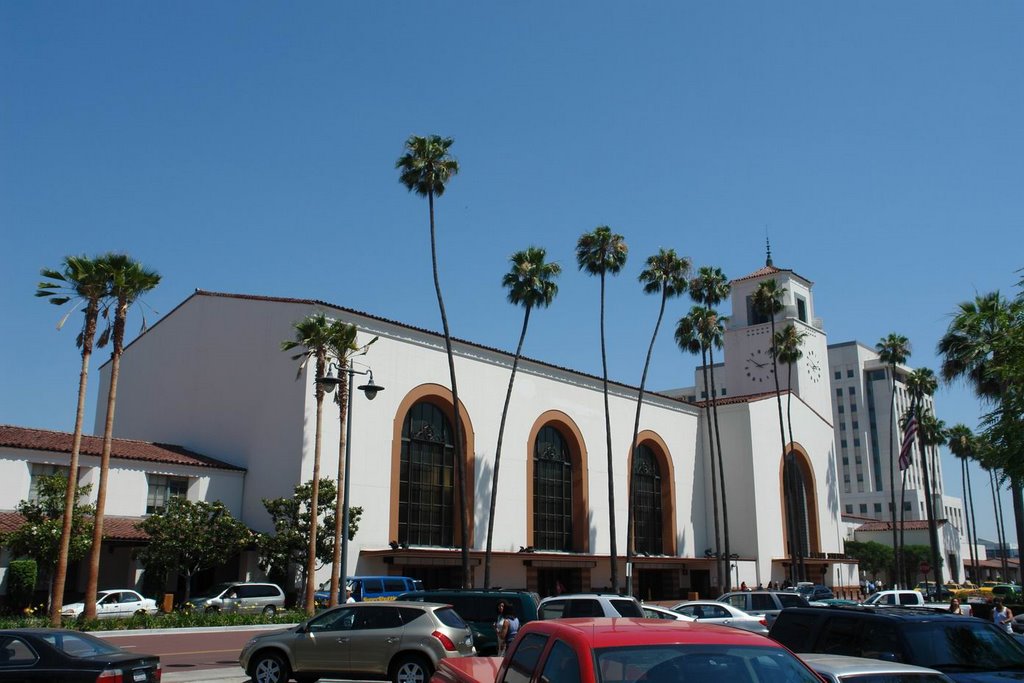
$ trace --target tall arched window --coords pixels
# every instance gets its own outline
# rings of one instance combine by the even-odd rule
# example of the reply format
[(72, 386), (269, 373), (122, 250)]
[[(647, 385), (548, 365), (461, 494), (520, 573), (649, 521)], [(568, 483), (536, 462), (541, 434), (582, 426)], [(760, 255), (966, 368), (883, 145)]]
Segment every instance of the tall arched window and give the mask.
[(640, 445), (633, 462), (634, 530), (634, 546), (637, 553), (664, 554), (662, 518), (662, 485), (660, 468), (652, 450), (647, 445)]
[(561, 433), (552, 426), (544, 426), (539, 432), (534, 445), (534, 518), (533, 523), (535, 548), (545, 550), (571, 551), (573, 540), (572, 510), (573, 506), (572, 475), (572, 463), (567, 445)]
[(810, 550), (810, 524), (808, 516), (807, 499), (807, 488), (802, 470), (796, 460), (795, 456), (791, 454), (784, 468), (784, 489), (787, 496), (790, 500), (791, 510), (795, 521), (796, 547), (791, 549), (791, 555), (799, 555), (806, 558)]
[(440, 408), (426, 400), (412, 405), (403, 423), (399, 480), (399, 513), (398, 540), (402, 543), (450, 547), (454, 545), (454, 448), (450, 423)]

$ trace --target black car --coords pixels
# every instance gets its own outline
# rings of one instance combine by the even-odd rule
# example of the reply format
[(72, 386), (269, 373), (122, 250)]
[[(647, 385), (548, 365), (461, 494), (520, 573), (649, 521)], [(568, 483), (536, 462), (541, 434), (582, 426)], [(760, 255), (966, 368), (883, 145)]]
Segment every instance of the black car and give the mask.
[(938, 670), (958, 682), (972, 682), (1024, 680), (1024, 647), (1015, 639), (986, 620), (923, 609), (896, 607), (817, 607), (787, 609), (780, 613), (770, 630), (771, 637), (794, 652), (845, 655), (906, 663)]
[(513, 608), (521, 626), (536, 619), (538, 615), (538, 597), (536, 593), (516, 590), (441, 589), (408, 592), (400, 595), (397, 600), (449, 603), (468, 624), (473, 633), (475, 646), (478, 654), (493, 655), (498, 653), (497, 640), (494, 625), (497, 614), (497, 603), (501, 600)]
[(834, 599), (835, 597), (833, 593), (829, 587), (822, 584), (804, 584), (797, 586), (795, 591), (809, 602)]
[(59, 681), (63, 683), (119, 681), (126, 683), (157, 683), (161, 677), (161, 666), (158, 657), (125, 651), (93, 636), (80, 632), (57, 629), (19, 629), (0, 631), (0, 681)]

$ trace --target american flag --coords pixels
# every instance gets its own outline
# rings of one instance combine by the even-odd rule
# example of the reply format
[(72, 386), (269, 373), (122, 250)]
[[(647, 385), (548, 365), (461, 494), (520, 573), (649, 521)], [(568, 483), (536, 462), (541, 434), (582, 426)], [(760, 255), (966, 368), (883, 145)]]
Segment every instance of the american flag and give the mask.
[(911, 451), (918, 428), (918, 422), (915, 414), (912, 414), (904, 429), (904, 436), (899, 456), (899, 467), (901, 471), (906, 470), (910, 465), (910, 461)]

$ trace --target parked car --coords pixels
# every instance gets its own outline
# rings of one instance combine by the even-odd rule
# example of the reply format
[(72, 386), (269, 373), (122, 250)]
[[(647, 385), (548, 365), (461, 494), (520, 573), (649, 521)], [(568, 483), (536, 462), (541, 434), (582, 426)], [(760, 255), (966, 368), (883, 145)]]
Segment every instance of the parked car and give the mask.
[(923, 605), (925, 601), (922, 593), (916, 590), (884, 590), (873, 593), (861, 604), (871, 606), (902, 606)]
[(797, 654), (802, 660), (828, 683), (951, 683), (951, 679), (942, 673), (932, 669), (905, 664), (865, 658), (836, 655), (814, 654)]
[(644, 618), (640, 603), (633, 597), (614, 594), (575, 594), (555, 596), (544, 598), (538, 606), (538, 619), (549, 619), (584, 617), (625, 617)]
[(906, 607), (872, 608), (868, 607), (836, 608), (790, 608), (782, 612), (771, 628), (770, 636), (794, 652), (848, 655), (906, 663), (939, 670), (955, 681), (966, 682), (1024, 680), (1024, 647), (1015, 639), (986, 620)]
[[(347, 580), (347, 585), (352, 591), (352, 596), (356, 602), (386, 600), (395, 600), (403, 593), (423, 590), (423, 581), (403, 576), (349, 576)], [(330, 583), (325, 581), (314, 594), (314, 601), (321, 606), (329, 605), (330, 598)], [(343, 594), (339, 596), (339, 602), (345, 602), (346, 598), (342, 589)]]
[(934, 581), (922, 581), (916, 585), (915, 590), (921, 593), (925, 596), (927, 601), (933, 602), (938, 601), (948, 601), (953, 595), (953, 591), (945, 585), (936, 585)]
[(764, 617), (769, 627), (781, 610), (788, 607), (808, 607), (808, 602), (804, 597), (795, 591), (741, 591), (724, 594), (717, 599), (718, 602), (726, 603), (751, 615)]
[(339, 677), (351, 679), (386, 678), (395, 683), (425, 683), (443, 658), (474, 655), (472, 634), (468, 625), (449, 605), (423, 602), (387, 601), (347, 604), (324, 611), (293, 628), (257, 636), (244, 645), (239, 657), (240, 665), (255, 683), (283, 683), (293, 678), (312, 681), (322, 677)]
[(521, 626), (538, 618), (538, 596), (534, 593), (525, 591), (497, 590), (448, 589), (444, 590), (416, 591), (402, 594), (397, 599), (405, 601), (420, 601), (450, 604), (469, 625), (473, 633), (475, 647), (478, 654), (488, 655), (497, 654), (497, 637), (494, 626), (497, 614), (497, 603), (502, 600), (512, 608)]
[(668, 683), (693, 682), (796, 683), (821, 683), (812, 671), (788, 650), (767, 638), (739, 630), (677, 621), (653, 621), (624, 618), (594, 618), (590, 619), (562, 619), (532, 622), (524, 627), (503, 658), (464, 658), (443, 660), (430, 683), (520, 683), (528, 681), (559, 683), (574, 681)]
[(991, 594), (990, 599), (1000, 598), (1005, 603), (1018, 603), (1022, 597), (1020, 585), (1010, 584), (999, 584), (991, 588)]
[(158, 657), (124, 650), (86, 633), (59, 629), (17, 629), (0, 631), (0, 681), (58, 681), (62, 683), (102, 683), (120, 681), (127, 683), (158, 683), (161, 679), (161, 665)]
[(275, 584), (236, 582), (217, 584), (195, 596), (189, 601), (193, 608), (199, 611), (233, 613), (261, 613), (267, 615), (272, 615), (285, 606), (285, 597), (281, 588)]
[(734, 627), (764, 635), (769, 633), (766, 617), (750, 615), (727, 603), (709, 601), (691, 601), (679, 603), (670, 609), (702, 623)]
[(809, 602), (820, 600), (834, 599), (835, 596), (829, 587), (822, 584), (802, 583), (797, 586), (795, 592), (803, 597)]
[(641, 607), (645, 618), (654, 619), (674, 620), (679, 621), (695, 621), (694, 617), (685, 615), (680, 612), (677, 612), (670, 609), (654, 605), (642, 604)]
[[(155, 600), (144, 597), (136, 591), (128, 589), (110, 589), (97, 592), (97, 618), (124, 618), (144, 614), (156, 614), (160, 611)], [(77, 602), (64, 605), (61, 612), (62, 617), (80, 617), (84, 611), (84, 602)]]

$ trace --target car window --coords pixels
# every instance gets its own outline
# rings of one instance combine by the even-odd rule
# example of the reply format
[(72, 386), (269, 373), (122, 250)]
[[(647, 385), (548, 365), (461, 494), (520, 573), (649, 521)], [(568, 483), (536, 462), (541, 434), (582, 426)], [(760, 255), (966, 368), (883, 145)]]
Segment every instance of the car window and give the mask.
[(568, 601), (565, 617), (600, 617), (604, 616), (604, 612), (599, 601), (595, 599), (576, 599)]
[[(462, 595), (453, 595), (441, 598), (437, 601), (450, 603), (462, 618), (471, 621), (484, 621), (493, 622), (495, 618), (497, 606), (497, 601), (485, 600), (480, 600), (478, 596)], [(483, 611), (484, 603), (490, 605), (491, 609), (486, 613)]]
[(992, 624), (973, 618), (958, 618), (910, 624), (903, 630), (912, 663), (948, 673), (969, 670), (999, 670), (1024, 668), (1024, 649), (1017, 640), (998, 630)]
[(806, 606), (806, 602), (800, 595), (780, 593), (776, 594), (783, 608), (790, 607), (799, 607)]
[(833, 617), (827, 621), (814, 651), (821, 653), (854, 656), (861, 656), (858, 641), (858, 635), (860, 621), (854, 619), (842, 617)]
[(751, 594), (751, 610), (772, 610), (777, 609), (775, 602), (770, 594), (760, 593)]
[(468, 627), (461, 615), (452, 608), (444, 607), (436, 610), (435, 614), (440, 621), (445, 625), (450, 627), (463, 629)]
[(25, 641), (18, 637), (14, 636), (0, 636), (0, 669), (23, 667), (35, 663), (38, 658), (33, 650)]
[(644, 618), (671, 620), (676, 618), (672, 616), (645, 606), (643, 608)]
[(343, 608), (322, 614), (309, 621), (306, 628), (309, 632), (313, 633), (327, 631), (349, 630), (353, 628), (356, 610), (353, 608)]
[(704, 612), (704, 618), (730, 618), (733, 616), (731, 612), (724, 607), (716, 606), (704, 606), (703, 610)]
[(383, 588), (384, 592), (400, 592), (408, 589), (407, 588), (405, 580), (401, 578), (387, 578), (383, 580)]
[(555, 619), (560, 618), (564, 615), (567, 601), (563, 600), (555, 600), (543, 603), (539, 609), (539, 619)]
[(43, 640), (69, 656), (77, 658), (118, 653), (122, 652), (120, 649), (92, 636), (76, 633), (60, 631), (40, 635)]
[[(423, 609), (412, 607), (399, 607), (399, 613), (403, 623), (408, 624), (422, 617), (426, 613)], [(444, 609), (446, 610), (438, 610), (439, 613), (443, 611), (450, 612), (451, 610)]]
[(706, 645), (641, 645), (599, 649), (594, 652), (599, 683), (622, 683), (639, 681), (643, 683), (735, 682), (748, 683), (755, 681), (786, 683), (820, 683), (814, 675), (801, 664), (797, 658), (782, 647)]
[(791, 650), (797, 652), (808, 652), (813, 651), (812, 634), (819, 621), (816, 616), (791, 612), (782, 612), (772, 626), (770, 634), (773, 639), (781, 643)]
[(899, 596), (899, 602), (904, 605), (911, 604), (918, 604), (918, 601), (916, 597), (908, 593), (901, 593)]
[(229, 598), (233, 596), (239, 599), (257, 597), (258, 595), (258, 591), (256, 586), (248, 585), (241, 585), (234, 587), (224, 596)]
[(746, 608), (746, 595), (742, 594), (734, 594), (727, 596), (720, 601), (742, 610)]
[(612, 606), (619, 615), (625, 617), (630, 617), (643, 618), (643, 613), (640, 607), (635, 600), (629, 599), (611, 599), (610, 602)]
[(562, 641), (556, 641), (550, 651), (540, 678), (541, 683), (578, 683), (580, 679), (580, 666), (575, 651)]
[(389, 606), (376, 606), (376, 605), (356, 610), (355, 629), (363, 630), (384, 629), (400, 628), (403, 624), (399, 613), (396, 608)]
[(901, 639), (896, 627), (892, 623), (874, 620), (868, 620), (863, 623), (859, 646), (860, 652), (857, 656), (875, 659), (902, 662), (906, 661)]
[(532, 633), (524, 636), (518, 641), (518, 645), (512, 655), (503, 680), (507, 683), (528, 683), (532, 678), (532, 674), (547, 643), (547, 636), (540, 634)]
[(381, 579), (363, 579), (362, 584), (362, 592), (364, 595), (369, 594), (378, 594), (383, 592), (383, 585)]

